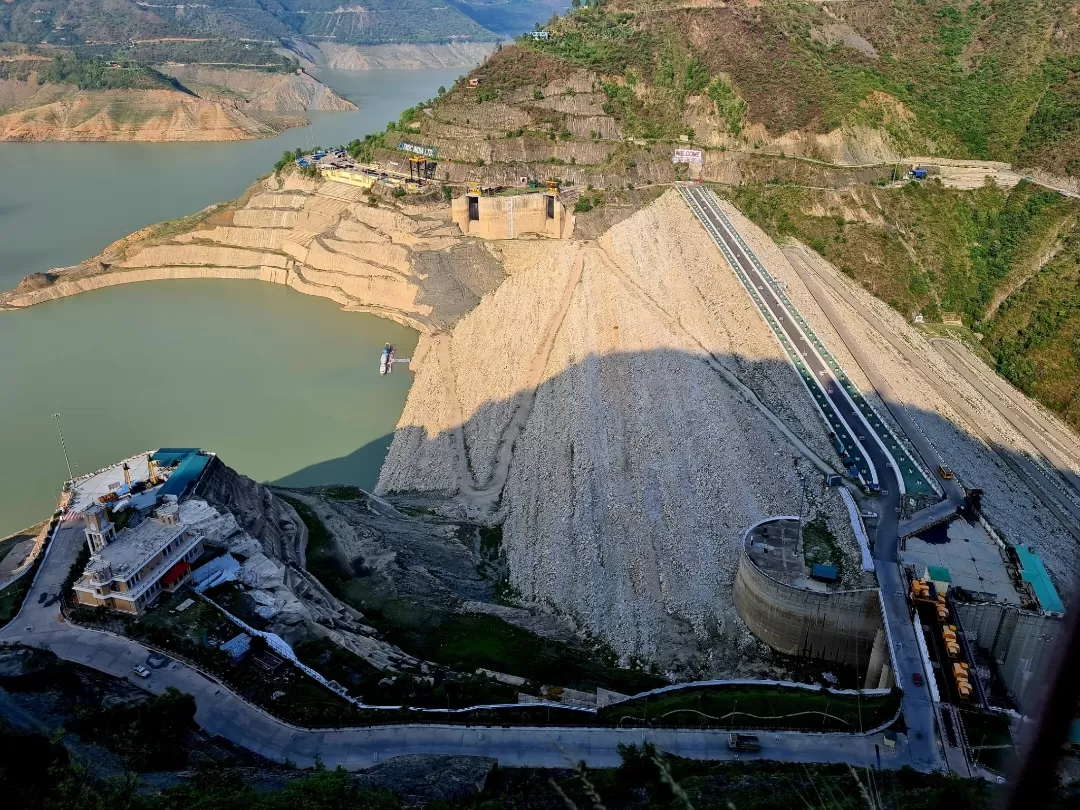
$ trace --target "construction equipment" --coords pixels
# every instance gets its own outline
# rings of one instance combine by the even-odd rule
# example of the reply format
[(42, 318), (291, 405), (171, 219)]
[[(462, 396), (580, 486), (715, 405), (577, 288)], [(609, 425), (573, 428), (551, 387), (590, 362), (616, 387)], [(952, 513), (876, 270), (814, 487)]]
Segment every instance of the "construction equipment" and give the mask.
[(551, 194), (558, 195), (560, 190), (560, 182), (556, 179), (550, 179), (546, 181), (546, 193)]
[(425, 156), (419, 155), (413, 155), (408, 158), (409, 168), (409, 181), (414, 182), (421, 183), (434, 178), (437, 165), (437, 163)]
[(955, 662), (953, 665), (953, 675), (959, 696), (965, 700), (969, 700), (972, 692), (969, 675), (969, 669), (968, 664), (961, 662)]
[(130, 488), (132, 484), (131, 478), (131, 474), (129, 465), (125, 462), (123, 465), (123, 472), (126, 485)]
[(482, 185), (479, 180), (469, 180), (467, 184), (467, 195), (478, 197), (482, 195), (483, 191)]
[(758, 741), (758, 736), (746, 734), (730, 733), (728, 739), (728, 750), (739, 751), (755, 752), (760, 750), (760, 745)]
[(935, 604), (938, 620), (943, 623), (948, 622), (949, 618), (949, 610), (945, 600), (944, 594), (938, 594)]
[(921, 579), (913, 579), (911, 583), (911, 597), (913, 601), (919, 601), (935, 603), (937, 598), (936, 591), (933, 586), (929, 581)]
[(157, 467), (156, 463), (152, 457), (149, 454), (147, 457), (150, 486), (157, 486), (160, 482), (157, 472)]
[(938, 470), (939, 474), (943, 480), (953, 480), (954, 474), (950, 468), (944, 464), (940, 464)]
[(956, 628), (953, 624), (942, 627), (942, 634), (946, 650), (950, 658), (954, 659), (959, 658), (960, 652), (960, 648), (956, 634)]

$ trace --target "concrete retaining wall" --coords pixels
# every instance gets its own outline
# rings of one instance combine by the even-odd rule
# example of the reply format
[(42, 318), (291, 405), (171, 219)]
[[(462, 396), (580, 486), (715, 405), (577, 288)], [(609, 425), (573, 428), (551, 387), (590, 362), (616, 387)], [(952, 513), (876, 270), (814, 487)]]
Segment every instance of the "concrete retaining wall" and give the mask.
[(879, 597), (876, 589), (835, 592), (816, 592), (784, 584), (770, 578), (743, 553), (733, 588), (733, 597), (736, 608), (755, 636), (781, 653), (840, 663), (858, 668), (861, 673), (869, 666), (876, 636), (883, 628)]
[(996, 663), (998, 672), (1021, 712), (1029, 715), (1036, 711), (1056, 649), (1066, 641), (1064, 621), (1059, 617), (1021, 610), (1015, 606), (992, 603), (956, 603), (955, 608), (964, 631), (975, 631), (978, 646), (988, 652)]

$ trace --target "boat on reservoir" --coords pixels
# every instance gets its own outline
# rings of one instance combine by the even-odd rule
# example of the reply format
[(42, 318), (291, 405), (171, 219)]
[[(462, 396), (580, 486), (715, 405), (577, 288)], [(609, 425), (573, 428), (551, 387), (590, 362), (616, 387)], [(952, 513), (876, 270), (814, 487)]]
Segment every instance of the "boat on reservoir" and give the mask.
[(380, 357), (380, 364), (379, 371), (380, 375), (385, 375), (392, 372), (392, 369), (395, 358), (395, 352), (394, 348), (390, 343), (386, 343)]

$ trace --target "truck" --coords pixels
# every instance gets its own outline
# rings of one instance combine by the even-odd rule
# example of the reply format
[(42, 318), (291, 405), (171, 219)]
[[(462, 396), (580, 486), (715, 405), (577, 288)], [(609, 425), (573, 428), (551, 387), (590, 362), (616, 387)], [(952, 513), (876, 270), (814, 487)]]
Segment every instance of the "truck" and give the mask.
[(730, 733), (728, 740), (728, 746), (729, 750), (738, 751), (755, 752), (760, 750), (760, 746), (757, 735)]
[(940, 477), (945, 480), (951, 480), (954, 478), (954, 474), (950, 468), (944, 464), (939, 464), (938, 470)]

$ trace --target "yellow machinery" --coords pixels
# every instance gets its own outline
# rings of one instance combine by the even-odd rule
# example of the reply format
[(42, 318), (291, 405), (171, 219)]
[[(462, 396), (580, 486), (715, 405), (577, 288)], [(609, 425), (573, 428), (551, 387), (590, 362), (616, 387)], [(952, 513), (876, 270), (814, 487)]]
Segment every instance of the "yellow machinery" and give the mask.
[(958, 658), (960, 654), (960, 647), (957, 639), (955, 626), (949, 625), (942, 628), (942, 634), (947, 652), (950, 658)]
[(553, 179), (546, 182), (547, 193), (549, 194), (558, 195), (560, 190), (559, 183), (558, 181)]
[(968, 673), (969, 669), (968, 664), (961, 662), (955, 662), (953, 665), (953, 674), (958, 693), (962, 699), (966, 700), (970, 699), (972, 690)]
[(149, 454), (147, 457), (150, 485), (155, 487), (160, 481), (157, 472), (156, 463)]
[(938, 620), (943, 623), (947, 622), (949, 619), (949, 611), (945, 601), (945, 597), (944, 594), (939, 594), (935, 602), (936, 611), (937, 611)]
[(467, 192), (469, 196), (474, 196), (478, 197), (482, 195), (483, 190), (481, 182), (477, 180), (469, 180), (467, 186)]
[(941, 464), (938, 469), (939, 474), (942, 479), (947, 480), (951, 480), (954, 478), (954, 474), (948, 466)]
[(921, 579), (914, 579), (911, 583), (911, 598), (915, 601), (933, 601), (930, 595), (930, 583)]

